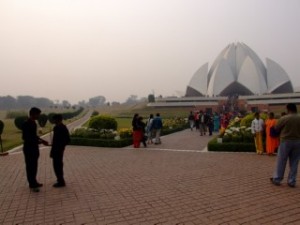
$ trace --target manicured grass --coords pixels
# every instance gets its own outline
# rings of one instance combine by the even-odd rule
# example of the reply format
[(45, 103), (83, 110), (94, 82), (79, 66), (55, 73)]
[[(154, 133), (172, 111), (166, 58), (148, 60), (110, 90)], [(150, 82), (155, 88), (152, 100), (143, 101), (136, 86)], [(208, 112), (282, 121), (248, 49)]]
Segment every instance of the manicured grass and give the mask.
[[(20, 130), (15, 127), (14, 123), (14, 119), (6, 119), (6, 111), (0, 111), (0, 118), (4, 123), (4, 128), (3, 132), (1, 136), (2, 138), (2, 142), (4, 151), (7, 151), (13, 148), (22, 144), (23, 143), (22, 138), (22, 134)], [(38, 127), (39, 134), (40, 136), (47, 133), (51, 132), (53, 128), (53, 125), (48, 122), (50, 121), (48, 121), (45, 128), (42, 128)], [(85, 111), (78, 115), (78, 116), (63, 122), (66, 124), (70, 123), (78, 119), (83, 116), (86, 111)], [(66, 112), (61, 110), (55, 109), (57, 110), (49, 111), (50, 112), (54, 112), (59, 113), (64, 112)]]
[[(14, 120), (12, 119), (5, 119), (1, 121), (5, 122), (3, 123), (5, 124), (2, 136), (2, 142), (4, 151), (6, 151), (22, 144), (22, 135), (21, 131), (16, 128), (14, 124)], [(49, 123), (48, 122), (45, 128), (38, 128), (41, 133), (39, 134), (42, 135), (51, 131), (53, 126)]]
[(110, 115), (114, 117), (121, 117), (132, 118), (135, 113), (137, 113), (144, 117), (146, 119), (148, 118), (151, 113), (155, 115), (156, 113), (160, 113), (163, 119), (166, 118), (184, 117), (188, 117), (190, 111), (195, 109), (192, 107), (148, 107), (147, 108), (146, 103), (139, 103), (139, 104), (128, 106), (124, 105), (116, 106), (106, 106), (100, 107), (95, 110), (102, 114), (106, 114)]
[(129, 128), (128, 129), (132, 128), (131, 121), (132, 123), (132, 119), (130, 118), (116, 118), (118, 125), (118, 130), (125, 128)]

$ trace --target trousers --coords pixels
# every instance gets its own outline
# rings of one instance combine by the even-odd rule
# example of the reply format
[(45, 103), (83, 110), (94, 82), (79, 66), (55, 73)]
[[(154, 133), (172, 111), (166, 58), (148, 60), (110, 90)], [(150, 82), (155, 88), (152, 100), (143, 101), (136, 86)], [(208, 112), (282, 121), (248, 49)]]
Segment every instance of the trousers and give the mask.
[(278, 152), (276, 167), (273, 176), (273, 180), (278, 183), (279, 183), (283, 180), (286, 166), (287, 162), (288, 159), (289, 161), (289, 168), (290, 170), (288, 176), (288, 183), (292, 185), (296, 185), (296, 179), (297, 175), (298, 165), (300, 157), (300, 140), (283, 140), (285, 141), (281, 141)]

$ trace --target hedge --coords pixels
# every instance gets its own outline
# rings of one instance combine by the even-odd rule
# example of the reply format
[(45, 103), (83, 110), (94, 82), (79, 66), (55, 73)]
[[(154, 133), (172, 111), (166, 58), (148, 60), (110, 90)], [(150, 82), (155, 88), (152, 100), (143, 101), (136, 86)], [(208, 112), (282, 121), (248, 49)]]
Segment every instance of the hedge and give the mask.
[[(77, 137), (71, 136), (71, 140), (70, 145), (86, 146), (103, 147), (119, 148), (126, 147), (132, 145), (133, 141), (132, 138), (129, 138), (117, 140), (111, 140), (95, 138), (87, 138)], [(178, 128), (168, 129), (162, 129), (162, 131), (161, 135), (167, 135), (176, 132), (186, 129), (186, 127), (176, 127)]]
[(219, 143), (217, 142), (217, 138), (218, 137), (214, 138), (210, 141), (209, 142), (207, 147), (208, 149), (208, 151), (229, 152), (256, 152), (255, 145), (254, 143), (238, 142), (231, 142)]
[(88, 146), (101, 147), (121, 148), (124, 147), (129, 146), (133, 143), (132, 138), (116, 140), (98, 139), (91, 139), (85, 138), (71, 137), (71, 140), (70, 145)]

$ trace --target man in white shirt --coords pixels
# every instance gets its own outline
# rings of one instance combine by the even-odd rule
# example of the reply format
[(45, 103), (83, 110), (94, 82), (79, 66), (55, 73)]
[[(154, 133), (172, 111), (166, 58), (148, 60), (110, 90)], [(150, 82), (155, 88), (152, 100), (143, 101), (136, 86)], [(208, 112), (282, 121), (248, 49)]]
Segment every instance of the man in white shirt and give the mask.
[(257, 154), (263, 154), (264, 149), (263, 147), (262, 136), (264, 128), (264, 122), (260, 117), (259, 113), (257, 111), (255, 114), (255, 119), (252, 121), (251, 128), (252, 133), (254, 136), (255, 145)]

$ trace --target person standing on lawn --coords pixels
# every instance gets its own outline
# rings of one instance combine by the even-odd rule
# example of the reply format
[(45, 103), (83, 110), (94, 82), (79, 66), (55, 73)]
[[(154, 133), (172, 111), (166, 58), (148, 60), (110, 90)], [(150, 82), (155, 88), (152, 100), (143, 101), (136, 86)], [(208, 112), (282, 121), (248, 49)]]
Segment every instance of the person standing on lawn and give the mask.
[(27, 179), (29, 184), (29, 188), (31, 188), (33, 192), (39, 192), (39, 188), (43, 186), (43, 184), (38, 182), (36, 178), (38, 170), (38, 159), (40, 154), (39, 151), (39, 144), (43, 144), (47, 146), (48, 146), (48, 142), (38, 137), (37, 132), (37, 125), (35, 121), (39, 118), (41, 112), (40, 108), (32, 107), (29, 112), (29, 116), (28, 120), (23, 123), (22, 128), (22, 138), (24, 142), (23, 145), (23, 150), (25, 161), (26, 167), (26, 171)]
[(53, 116), (53, 120), (55, 124), (54, 128), (53, 129), (53, 137), (51, 150), (50, 155), (53, 161), (53, 166), (55, 174), (57, 178), (57, 183), (54, 184), (53, 187), (64, 187), (65, 185), (64, 175), (63, 170), (63, 159), (64, 151), (66, 146), (70, 141), (70, 137), (69, 132), (67, 128), (63, 123), (63, 118), (61, 114), (57, 114)]

